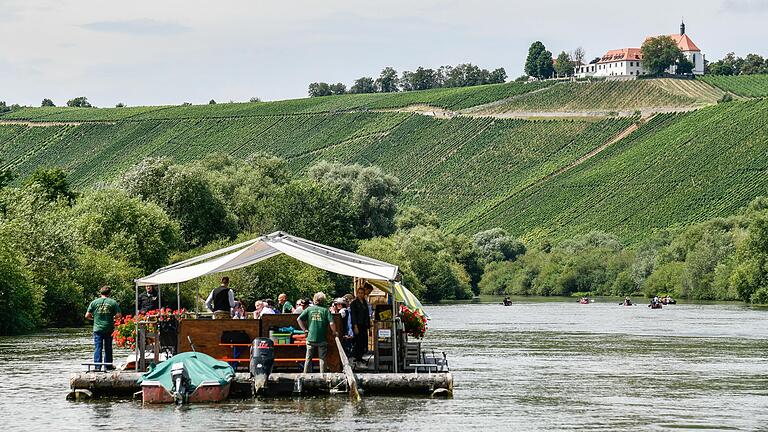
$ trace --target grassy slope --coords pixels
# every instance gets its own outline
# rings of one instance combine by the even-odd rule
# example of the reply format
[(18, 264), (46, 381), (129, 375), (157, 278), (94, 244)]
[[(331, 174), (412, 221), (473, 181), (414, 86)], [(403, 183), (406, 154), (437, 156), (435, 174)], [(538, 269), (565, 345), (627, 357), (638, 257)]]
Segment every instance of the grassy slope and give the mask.
[(729, 76), (714, 76), (708, 75), (700, 78), (699, 79), (723, 90), (744, 97), (768, 97), (768, 75), (751, 75)]
[(533, 189), (511, 196), (504, 203), (461, 228), (470, 231), (483, 227), (499, 225), (530, 239), (545, 237), (564, 238), (579, 232), (595, 229), (613, 232), (630, 241), (638, 241), (646, 233), (659, 228), (692, 223), (714, 217), (731, 214), (756, 196), (768, 194), (768, 131), (765, 127), (765, 120), (768, 116), (768, 99), (719, 105), (690, 113), (661, 115), (642, 127), (636, 133), (576, 168)]
[[(42, 127), (0, 124), (0, 153), (4, 166), (12, 166), (23, 177), (39, 166), (62, 166), (70, 171), (73, 184), (82, 187), (112, 180), (143, 157), (168, 155), (179, 161), (193, 160), (216, 150), (243, 158), (261, 151), (285, 157), (294, 170), (300, 171), (320, 159), (378, 165), (400, 177), (405, 188), (402, 202), (416, 204), (439, 214), (449, 228), (467, 232), (499, 225), (528, 238), (547, 236), (561, 238), (590, 229), (610, 230), (633, 242), (654, 228), (692, 222), (713, 216), (728, 214), (754, 197), (766, 193), (767, 135), (763, 120), (768, 117), (768, 101), (734, 102), (687, 114), (659, 116), (629, 137), (575, 168), (546, 182), (540, 180), (608, 141), (635, 121), (631, 118), (596, 121), (531, 121), (460, 117), (444, 120), (413, 114), (364, 112), (329, 114), (339, 107), (378, 103), (378, 107), (451, 97), (453, 106), (501, 97), (498, 93), (533, 89), (520, 84), (459, 89), (384, 95), (359, 95), (306, 99), (269, 103), (115, 109), (32, 109), (11, 114), (18, 119), (101, 121)], [(722, 94), (699, 81), (653, 83), (676, 100), (701, 100)], [(129, 113), (130, 120), (119, 120), (123, 113)]]
[(620, 111), (650, 108), (680, 108), (695, 107), (716, 102), (722, 92), (702, 82), (691, 80), (654, 79), (650, 80), (620, 81), (565, 82), (534, 93), (520, 95), (489, 109), (489, 113), (545, 111), (550, 112), (609, 111)]
[(456, 88), (449, 88), (407, 92), (378, 94), (355, 94), (254, 103), (230, 103), (205, 105), (111, 108), (72, 108), (62, 107), (40, 108), (27, 108), (0, 116), (0, 120), (63, 121), (101, 121), (224, 118), (279, 115), (280, 116), (313, 113), (330, 113), (363, 110), (398, 108), (416, 104), (425, 104), (443, 108), (456, 110), (487, 103), (532, 91), (549, 86), (552, 82), (532, 83), (512, 83)]

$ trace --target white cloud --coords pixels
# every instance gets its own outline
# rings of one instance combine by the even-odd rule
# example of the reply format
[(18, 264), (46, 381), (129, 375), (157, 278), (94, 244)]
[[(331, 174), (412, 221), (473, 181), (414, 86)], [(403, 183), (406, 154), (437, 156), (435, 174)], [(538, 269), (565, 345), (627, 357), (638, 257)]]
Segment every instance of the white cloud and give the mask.
[(177, 23), (166, 21), (162, 21), (146, 18), (112, 21), (100, 21), (83, 24), (79, 27), (89, 30), (97, 32), (130, 34), (144, 36), (167, 35), (187, 32), (191, 30), (190, 28)]

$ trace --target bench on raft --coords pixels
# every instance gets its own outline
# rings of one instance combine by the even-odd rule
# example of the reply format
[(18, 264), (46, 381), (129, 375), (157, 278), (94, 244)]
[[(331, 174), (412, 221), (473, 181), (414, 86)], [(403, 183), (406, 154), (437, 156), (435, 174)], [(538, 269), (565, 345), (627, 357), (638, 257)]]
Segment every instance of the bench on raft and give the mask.
[(114, 364), (110, 362), (111, 363), (101, 362), (89, 362), (85, 363), (80, 364), (87, 367), (87, 372), (91, 372), (92, 367), (95, 372), (108, 372), (111, 370), (115, 369)]

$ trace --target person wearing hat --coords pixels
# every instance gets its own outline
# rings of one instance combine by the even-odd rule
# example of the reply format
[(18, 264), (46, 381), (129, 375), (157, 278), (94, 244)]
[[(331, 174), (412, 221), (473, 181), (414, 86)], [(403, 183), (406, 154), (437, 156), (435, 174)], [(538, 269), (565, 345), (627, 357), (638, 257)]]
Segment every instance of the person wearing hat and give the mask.
[(352, 342), (354, 335), (352, 331), (351, 316), (349, 309), (349, 303), (346, 297), (341, 297), (334, 300), (331, 312), (340, 313), (341, 319), (341, 326), (340, 333), (342, 346), (348, 358), (351, 354), (352, 348)]

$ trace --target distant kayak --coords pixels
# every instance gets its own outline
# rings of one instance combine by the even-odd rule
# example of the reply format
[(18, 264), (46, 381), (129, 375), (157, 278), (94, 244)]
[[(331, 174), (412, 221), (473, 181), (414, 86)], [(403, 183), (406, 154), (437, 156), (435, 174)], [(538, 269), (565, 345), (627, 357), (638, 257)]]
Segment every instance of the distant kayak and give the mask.
[(648, 305), (649, 308), (654, 309), (662, 309), (662, 304), (660, 303), (652, 303)]

